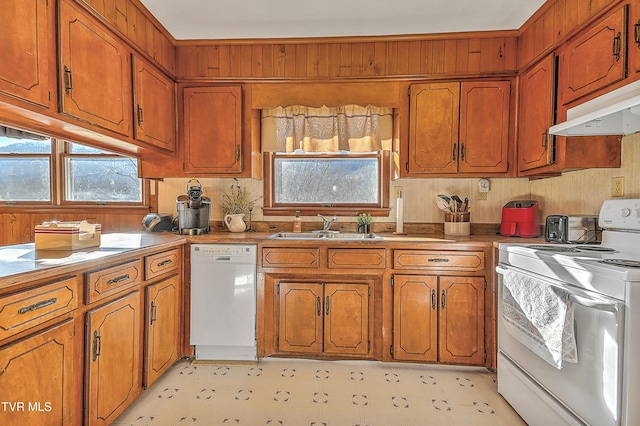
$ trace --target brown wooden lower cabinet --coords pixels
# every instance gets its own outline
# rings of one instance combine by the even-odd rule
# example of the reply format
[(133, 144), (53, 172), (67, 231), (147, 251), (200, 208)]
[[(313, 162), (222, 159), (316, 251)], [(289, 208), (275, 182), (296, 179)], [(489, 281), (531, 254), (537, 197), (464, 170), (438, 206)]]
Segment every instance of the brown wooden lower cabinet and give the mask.
[(136, 291), (87, 312), (86, 321), (86, 345), (85, 364), (87, 372), (85, 379), (86, 416), (85, 423), (90, 425), (99, 424), (109, 425), (130, 404), (140, 395), (142, 388), (140, 381), (141, 374), (140, 351), (141, 334), (140, 305), (140, 291)]
[(394, 275), (393, 349), (393, 356), (395, 360), (434, 362), (483, 365), (485, 361), (484, 332), (484, 277), (462, 277), (427, 275)]
[(37, 333), (27, 338), (0, 348), (0, 392), (2, 403), (0, 407), (0, 423), (7, 425), (70, 425), (82, 423), (80, 419), (74, 418), (74, 406), (75, 402), (74, 378), (76, 374), (73, 367), (75, 326), (71, 319), (53, 327)]
[(334, 355), (367, 356), (370, 351), (370, 328), (369, 324), (370, 300), (370, 285), (366, 283), (315, 283), (281, 282), (277, 284), (279, 305), (278, 323), (279, 327), (278, 338), (278, 351), (285, 353), (321, 354)]
[(179, 307), (179, 275), (172, 277), (146, 287), (146, 308), (145, 344), (144, 387), (147, 388), (171, 366), (179, 358), (179, 332), (180, 328)]

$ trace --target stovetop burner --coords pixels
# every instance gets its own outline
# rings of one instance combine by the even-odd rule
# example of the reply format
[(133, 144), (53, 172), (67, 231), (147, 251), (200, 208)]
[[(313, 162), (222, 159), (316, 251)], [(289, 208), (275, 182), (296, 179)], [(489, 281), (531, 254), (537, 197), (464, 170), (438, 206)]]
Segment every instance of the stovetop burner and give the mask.
[(635, 260), (623, 259), (617, 259), (613, 258), (615, 259), (606, 259), (600, 260), (600, 263), (618, 266), (625, 267), (636, 268), (640, 268), (640, 261)]

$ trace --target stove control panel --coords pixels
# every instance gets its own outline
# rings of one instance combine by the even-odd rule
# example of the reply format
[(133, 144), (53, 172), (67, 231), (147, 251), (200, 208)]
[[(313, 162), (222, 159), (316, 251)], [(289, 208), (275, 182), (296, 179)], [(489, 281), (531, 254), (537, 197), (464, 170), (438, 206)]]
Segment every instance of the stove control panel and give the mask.
[(640, 231), (640, 199), (610, 199), (603, 202), (599, 215), (599, 226), (604, 229), (611, 229), (635, 231)]

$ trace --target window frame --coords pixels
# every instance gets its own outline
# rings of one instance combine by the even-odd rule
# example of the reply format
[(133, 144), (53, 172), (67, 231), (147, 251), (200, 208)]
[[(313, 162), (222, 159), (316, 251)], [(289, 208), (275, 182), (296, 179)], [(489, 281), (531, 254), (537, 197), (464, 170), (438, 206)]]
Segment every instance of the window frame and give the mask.
[(55, 138), (49, 137), (50, 149), (49, 153), (0, 153), (0, 157), (9, 159), (13, 158), (17, 159), (40, 158), (48, 158), (49, 164), (49, 184), (50, 198), (48, 201), (28, 200), (0, 200), (0, 205), (17, 206), (21, 206), (32, 205), (40, 207), (45, 206), (54, 206), (57, 199), (57, 185), (55, 185), (55, 176), (57, 176), (56, 153), (56, 146), (57, 142)]
[[(388, 217), (390, 212), (389, 202), (390, 198), (389, 193), (391, 170), (390, 151), (379, 151), (374, 155), (378, 157), (379, 190), (379, 200), (377, 204), (338, 204), (334, 205), (302, 204), (284, 204), (275, 202), (275, 191), (274, 166), (276, 158), (300, 158), (300, 154), (268, 152), (263, 153), (264, 175), (264, 201), (263, 212), (264, 216), (294, 216), (296, 211), (300, 211), (301, 216), (316, 216), (316, 214), (346, 216), (353, 216), (365, 212), (378, 217)], [(333, 154), (321, 153), (316, 154), (306, 153), (303, 158), (316, 158), (320, 159), (335, 158), (372, 158), (372, 153), (337, 153)]]
[(101, 153), (71, 153), (71, 144), (74, 143), (101, 150), (108, 151), (103, 148), (84, 143), (69, 141), (51, 136), (40, 132), (36, 133), (50, 138), (51, 148), (50, 153), (36, 153), (20, 154), (16, 153), (6, 154), (0, 154), (3, 158), (43, 158), (48, 157), (50, 173), (49, 183), (50, 187), (50, 200), (46, 201), (28, 200), (0, 200), (0, 211), (15, 211), (19, 209), (31, 208), (44, 211), (53, 209), (59, 210), (82, 207), (93, 211), (103, 209), (113, 210), (118, 209), (143, 209), (147, 210), (151, 207), (150, 184), (149, 179), (142, 179), (142, 196), (140, 202), (70, 201), (66, 200), (66, 174), (65, 165), (66, 157), (71, 156), (94, 157), (128, 157), (138, 162), (138, 167), (140, 166), (138, 158), (113, 152)]
[[(67, 175), (67, 159), (72, 158), (127, 158), (136, 159), (133, 157), (129, 157), (119, 154), (107, 152), (101, 153), (73, 153), (71, 147), (73, 142), (65, 141), (63, 151), (59, 156), (60, 168), (59, 180), (60, 194), (60, 206), (107, 206), (130, 207), (142, 207), (147, 205), (149, 184), (143, 178), (141, 184), (142, 188), (141, 199), (139, 202), (99, 201), (92, 202), (88, 201), (75, 201), (67, 199), (67, 190), (68, 186)], [(80, 146), (85, 144), (76, 144)]]

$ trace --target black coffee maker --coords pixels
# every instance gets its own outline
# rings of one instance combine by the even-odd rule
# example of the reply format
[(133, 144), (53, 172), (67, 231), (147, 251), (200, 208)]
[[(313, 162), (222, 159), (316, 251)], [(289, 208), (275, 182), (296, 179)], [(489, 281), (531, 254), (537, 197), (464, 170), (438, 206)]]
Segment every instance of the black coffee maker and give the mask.
[(198, 179), (191, 179), (187, 182), (186, 189), (187, 195), (179, 195), (176, 200), (176, 204), (178, 216), (178, 230), (181, 235), (196, 235), (205, 234), (210, 231), (210, 220), (211, 202), (209, 198), (203, 195), (202, 186)]

